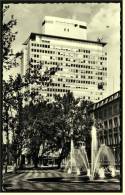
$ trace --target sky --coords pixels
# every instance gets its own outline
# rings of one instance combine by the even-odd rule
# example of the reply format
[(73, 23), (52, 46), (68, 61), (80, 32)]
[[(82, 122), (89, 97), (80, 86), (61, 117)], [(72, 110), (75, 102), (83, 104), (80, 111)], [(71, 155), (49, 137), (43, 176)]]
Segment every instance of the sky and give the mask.
[[(4, 21), (8, 21), (12, 13), (17, 21), (17, 26), (15, 27), (18, 32), (15, 42), (13, 43), (13, 47), (14, 51), (20, 51), (23, 47), (22, 43), (27, 39), (31, 32), (41, 33), (41, 26), (44, 16), (55, 16), (59, 17), (79, 20), (87, 22), (88, 32), (87, 39), (96, 41), (98, 37), (103, 38), (103, 41), (107, 43), (106, 49), (108, 54), (108, 89), (107, 96), (113, 94), (120, 89), (120, 4), (118, 3), (55, 3), (49, 4), (51, 3), (40, 4), (34, 3), (36, 4), (11, 4), (9, 9), (5, 17), (4, 16)], [(14, 69), (10, 71), (9, 70), (9, 74), (15, 74), (20, 71), (20, 67)], [(8, 75), (7, 71), (4, 75), (5, 79)]]

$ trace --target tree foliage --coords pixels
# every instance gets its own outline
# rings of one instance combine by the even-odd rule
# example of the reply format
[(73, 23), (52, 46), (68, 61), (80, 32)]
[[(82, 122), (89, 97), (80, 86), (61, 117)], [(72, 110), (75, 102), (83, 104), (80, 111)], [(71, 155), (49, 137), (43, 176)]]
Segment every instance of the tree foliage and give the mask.
[[(54, 67), (44, 71), (43, 74), (40, 74), (40, 69), (34, 69), (31, 62), (29, 64), (29, 69), (27, 69), (26, 74), (22, 76), (18, 73), (15, 78), (12, 76), (9, 77), (9, 80), (3, 80), (3, 131), (5, 131), (7, 136), (6, 135), (6, 140), (7, 156), (8, 156), (9, 150), (9, 131), (11, 131), (13, 135), (12, 144), (12, 154), (15, 162), (18, 159), (21, 154), (24, 143), (24, 138), (23, 115), (23, 103), (29, 102), (30, 106), (42, 101), (41, 100), (42, 98), (40, 93), (36, 91), (36, 87), (34, 89), (33, 86), (37, 86), (38, 88), (38, 84), (41, 87), (39, 91), (42, 90), (42, 86), (49, 85), (47, 84), (51, 82), (51, 76), (54, 75), (58, 68)], [(22, 53), (21, 52), (13, 53), (12, 45), (16, 37), (17, 33), (14, 29), (16, 28), (17, 22), (13, 15), (12, 15), (9, 21), (3, 23), (3, 40), (2, 38), (3, 44), (3, 67), (4, 71), (22, 64), (17, 62), (17, 58), (21, 58), (22, 57)], [(9, 8), (9, 6), (5, 6), (3, 10), (3, 12), (4, 16), (5, 16)], [(31, 87), (33, 88), (30, 92), (29, 88)], [(42, 70), (43, 66), (42, 64), (42, 67), (40, 66)], [(7, 158), (7, 164), (8, 162), (8, 157)]]
[(29, 145), (31, 157), (35, 156), (35, 160), (36, 158), (38, 164), (38, 157), (41, 144), (42, 146), (42, 150), (40, 154), (42, 156), (44, 156), (47, 152), (51, 153), (52, 152), (61, 151), (61, 153), (59, 157), (59, 166), (63, 159), (66, 158), (69, 153), (70, 149), (71, 134), (73, 134), (73, 138), (75, 145), (75, 147), (79, 147), (79, 142), (85, 142), (89, 138), (90, 140), (90, 134), (91, 126), (93, 122), (92, 118), (88, 115), (87, 111), (87, 107), (92, 103), (87, 101), (81, 101), (80, 103), (79, 99), (75, 99), (72, 93), (68, 92), (68, 93), (63, 96), (64, 97), (56, 96), (55, 97), (55, 101), (51, 102), (44, 101), (34, 105), (32, 104), (24, 108), (24, 119), (23, 119), (25, 126), (25, 137), (31, 140)]
[[(3, 68), (7, 70), (9, 70), (9, 69), (14, 67), (19, 66), (18, 60), (16, 60), (22, 56), (22, 52), (18, 52), (14, 54), (12, 48), (12, 44), (15, 40), (16, 36), (18, 32), (14, 29), (17, 23), (17, 20), (13, 18), (15, 17), (12, 14), (11, 17), (9, 21), (3, 23), (2, 30), (2, 37), (3, 53)], [(5, 17), (7, 13), (6, 12), (8, 11), (9, 7), (8, 5), (5, 5), (3, 9), (3, 16)]]

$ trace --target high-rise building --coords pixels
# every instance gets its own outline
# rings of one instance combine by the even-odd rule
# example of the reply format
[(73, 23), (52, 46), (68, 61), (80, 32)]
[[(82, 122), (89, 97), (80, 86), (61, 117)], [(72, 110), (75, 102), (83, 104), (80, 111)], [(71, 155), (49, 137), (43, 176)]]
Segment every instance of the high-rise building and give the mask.
[(42, 23), (42, 34), (31, 33), (29, 37), (24, 44), (22, 74), (25, 74), (26, 69), (29, 67), (29, 64), (33, 64), (31, 66), (38, 69), (42, 67), (41, 75), (43, 71), (52, 67), (57, 67), (58, 70), (52, 78), (52, 82), (50, 83), (48, 87), (42, 87), (42, 95), (49, 99), (53, 99), (54, 94), (58, 94), (62, 95), (69, 91), (73, 92), (74, 96), (77, 98), (81, 98), (89, 100), (96, 102), (103, 99), (105, 93), (107, 88), (107, 54), (105, 50), (106, 43), (99, 40), (95, 41), (87, 40), (87, 27), (85, 22), (74, 20), (55, 17), (48, 17), (47, 15)]

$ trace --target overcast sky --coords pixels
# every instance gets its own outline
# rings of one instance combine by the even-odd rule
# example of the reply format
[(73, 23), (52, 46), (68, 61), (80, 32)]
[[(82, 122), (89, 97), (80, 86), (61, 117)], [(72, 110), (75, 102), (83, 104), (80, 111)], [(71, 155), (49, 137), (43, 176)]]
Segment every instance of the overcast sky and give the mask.
[[(98, 3), (100, 4), (94, 3), (64, 3), (66, 4), (58, 3), (49, 4), (51, 3), (42, 4), (11, 4), (6, 16), (3, 20), (9, 20), (12, 13), (17, 20), (17, 24), (16, 29), (17, 27), (18, 33), (16, 39), (13, 45), (14, 50), (17, 51), (22, 49), (22, 43), (27, 39), (31, 32), (41, 33), (41, 27), (42, 21), (44, 16), (48, 15), (49, 16), (54, 16), (73, 19), (84, 21), (87, 23), (88, 29), (88, 40), (97, 40), (98, 37), (102, 37), (104, 42), (108, 42), (106, 47), (108, 55), (108, 86), (109, 90), (107, 96), (119, 90), (120, 88), (120, 3)], [(19, 67), (18, 69), (14, 69), (15, 73), (20, 71)]]

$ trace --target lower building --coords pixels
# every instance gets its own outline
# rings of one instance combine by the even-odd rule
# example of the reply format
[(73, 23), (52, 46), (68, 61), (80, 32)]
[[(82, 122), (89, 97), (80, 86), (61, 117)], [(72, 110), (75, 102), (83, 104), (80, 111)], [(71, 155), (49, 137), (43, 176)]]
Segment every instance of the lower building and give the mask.
[(102, 100), (97, 103), (93, 104), (90, 109), (90, 113), (92, 113), (96, 121), (98, 122), (99, 126), (98, 130), (97, 131), (98, 141), (99, 147), (101, 144), (105, 144), (110, 147), (113, 153), (114, 153), (116, 164), (119, 165), (120, 163), (120, 147), (121, 137), (120, 118), (120, 90), (112, 95)]

